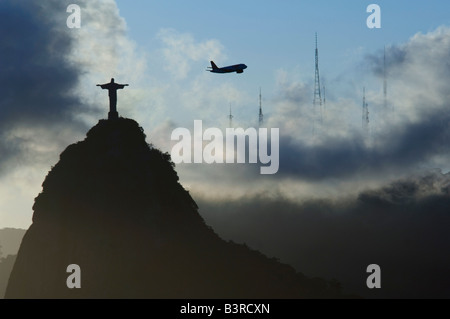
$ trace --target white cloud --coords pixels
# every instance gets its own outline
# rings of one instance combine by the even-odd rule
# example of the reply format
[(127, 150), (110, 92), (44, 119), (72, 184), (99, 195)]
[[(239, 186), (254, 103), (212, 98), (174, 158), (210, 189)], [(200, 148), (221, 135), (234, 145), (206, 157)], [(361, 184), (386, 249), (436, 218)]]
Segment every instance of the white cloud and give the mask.
[(89, 124), (94, 124), (99, 115), (107, 116), (108, 98), (106, 93), (94, 85), (107, 82), (114, 77), (117, 82), (130, 84), (125, 93), (120, 92), (118, 102), (119, 114), (131, 117), (135, 114), (135, 107), (141, 102), (148, 99), (146, 82), (149, 81), (146, 73), (147, 67), (146, 55), (138, 49), (136, 45), (127, 35), (127, 26), (125, 20), (120, 16), (118, 8), (114, 0), (94, 1), (85, 0), (80, 5), (82, 9), (82, 28), (73, 31), (74, 40), (73, 49), (69, 58), (84, 72), (79, 85), (79, 94), (83, 96), (86, 102), (95, 108), (98, 112), (90, 119)]
[(163, 43), (162, 53), (165, 61), (165, 69), (168, 70), (175, 79), (180, 80), (184, 79), (188, 76), (192, 62), (196, 62), (200, 61), (209, 63), (210, 60), (221, 60), (225, 59), (225, 54), (223, 53), (224, 47), (218, 40), (212, 39), (200, 42), (196, 41), (192, 35), (188, 33), (181, 33), (173, 29), (161, 29), (158, 33), (158, 37)]
[[(394, 107), (396, 111), (381, 111), (383, 104), (382, 80), (379, 76), (383, 61), (382, 51), (370, 58), (379, 81), (379, 87), (366, 89), (367, 102), (369, 102), (371, 138), (366, 140), (362, 127), (362, 83), (355, 93), (360, 99), (342, 97), (327, 100), (322, 128), (317, 130), (315, 139), (312, 134), (312, 87), (298, 80), (292, 72), (279, 70), (277, 74), (278, 96), (274, 101), (275, 113), (265, 122), (269, 127), (280, 127), (280, 134), (285, 138), (280, 151), (280, 171), (278, 175), (262, 178), (253, 168), (243, 169), (220, 166), (198, 169), (204, 175), (192, 176), (197, 169), (183, 166), (180, 170), (189, 182), (191, 188), (206, 197), (217, 198), (234, 198), (257, 192), (280, 193), (291, 199), (308, 198), (318, 193), (326, 197), (354, 194), (365, 188), (380, 185), (394, 178), (401, 178), (410, 174), (435, 167), (445, 162), (449, 155), (448, 143), (450, 134), (448, 105), (450, 100), (450, 92), (447, 87), (450, 77), (450, 28), (443, 27), (429, 34), (418, 34), (405, 43), (387, 49), (389, 107)], [(207, 179), (209, 175), (214, 176), (214, 184)], [(289, 173), (283, 175), (283, 170), (289, 167)]]

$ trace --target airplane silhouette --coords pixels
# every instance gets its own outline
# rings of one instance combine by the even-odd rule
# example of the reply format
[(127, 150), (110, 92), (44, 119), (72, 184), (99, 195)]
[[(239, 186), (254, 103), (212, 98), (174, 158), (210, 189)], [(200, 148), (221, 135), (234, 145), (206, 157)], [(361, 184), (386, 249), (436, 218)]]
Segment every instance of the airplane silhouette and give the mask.
[(212, 61), (210, 61), (211, 65), (206, 71), (209, 71), (213, 73), (230, 73), (234, 72), (239, 73), (243, 73), (244, 71), (247, 67), (245, 64), (240, 64), (218, 68), (216, 64)]

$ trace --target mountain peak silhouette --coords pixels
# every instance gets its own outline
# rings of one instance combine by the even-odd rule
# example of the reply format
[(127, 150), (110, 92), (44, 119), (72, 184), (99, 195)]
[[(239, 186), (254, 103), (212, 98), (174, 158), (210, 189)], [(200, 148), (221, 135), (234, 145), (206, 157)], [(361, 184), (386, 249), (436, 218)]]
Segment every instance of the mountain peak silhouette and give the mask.
[[(203, 220), (193, 199), (180, 183), (170, 156), (147, 144), (143, 130), (135, 120), (120, 118), (114, 121), (102, 120), (89, 131), (85, 140), (68, 146), (43, 182), (43, 191), (35, 198), (33, 222), (24, 237), (7, 288), (5, 298), (291, 298), (342, 297), (339, 287), (320, 279), (309, 279), (292, 268), (245, 246), (222, 240)], [(69, 289), (66, 284), (67, 265), (78, 264), (81, 270), (81, 289)]]

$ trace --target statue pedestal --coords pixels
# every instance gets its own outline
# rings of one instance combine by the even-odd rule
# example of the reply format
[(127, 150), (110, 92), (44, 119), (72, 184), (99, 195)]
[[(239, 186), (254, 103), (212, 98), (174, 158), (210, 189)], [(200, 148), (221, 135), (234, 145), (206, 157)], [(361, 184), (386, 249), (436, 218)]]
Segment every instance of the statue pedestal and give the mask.
[(110, 111), (108, 114), (108, 119), (111, 120), (116, 120), (120, 117), (119, 116), (117, 111)]

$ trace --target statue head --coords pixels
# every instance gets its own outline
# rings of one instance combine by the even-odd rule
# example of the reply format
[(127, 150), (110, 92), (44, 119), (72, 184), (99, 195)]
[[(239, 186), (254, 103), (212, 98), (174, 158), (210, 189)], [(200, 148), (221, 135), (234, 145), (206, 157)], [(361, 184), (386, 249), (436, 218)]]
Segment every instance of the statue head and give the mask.
[(115, 82), (113, 77), (111, 80), (111, 83), (114, 83)]

